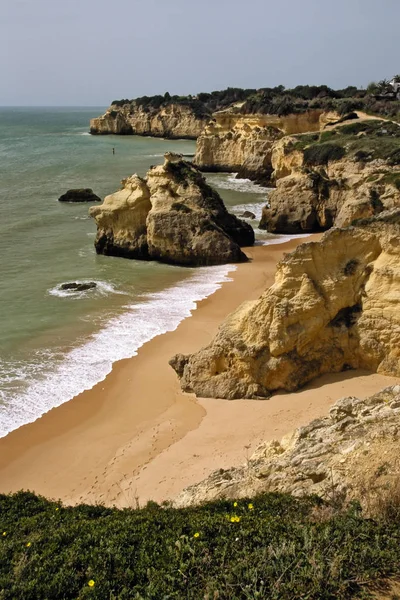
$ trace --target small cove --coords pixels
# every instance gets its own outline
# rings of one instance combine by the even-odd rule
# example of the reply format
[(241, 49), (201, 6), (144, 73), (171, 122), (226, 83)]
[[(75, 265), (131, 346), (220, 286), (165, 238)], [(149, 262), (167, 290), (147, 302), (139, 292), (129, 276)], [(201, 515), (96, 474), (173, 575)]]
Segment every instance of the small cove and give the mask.
[[(182, 268), (150, 262), (133, 261), (96, 255), (93, 244), (96, 229), (93, 221), (87, 217), (89, 204), (60, 204), (57, 198), (69, 188), (90, 186), (101, 198), (119, 188), (121, 179), (135, 172), (143, 176), (152, 164), (162, 164), (164, 151), (170, 150), (187, 155), (194, 155), (195, 142), (184, 140), (168, 140), (130, 136), (87, 136), (89, 119), (103, 112), (103, 107), (88, 108), (0, 108), (0, 254), (1, 258), (0, 305), (0, 436), (36, 418), (104, 378), (115, 360), (132, 356), (143, 343), (159, 333), (172, 329), (195, 308), (195, 302), (209, 295), (228, 277), (229, 266), (196, 269)], [(238, 214), (247, 208), (258, 217), (268, 191), (245, 180), (236, 180), (232, 174), (211, 174), (207, 180), (219, 190), (229, 210)], [(97, 289), (77, 294), (59, 293), (59, 285), (69, 281), (96, 281)], [(259, 238), (264, 241), (279, 237), (259, 232)]]

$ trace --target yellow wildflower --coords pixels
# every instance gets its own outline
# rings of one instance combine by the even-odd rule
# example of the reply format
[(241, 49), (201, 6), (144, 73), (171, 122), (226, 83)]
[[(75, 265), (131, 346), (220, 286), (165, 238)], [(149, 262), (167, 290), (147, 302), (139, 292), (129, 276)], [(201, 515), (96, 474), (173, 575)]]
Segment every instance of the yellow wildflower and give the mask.
[(195, 534), (194, 532), (194, 537), (197, 538), (201, 535), (199, 534), (201, 533), (197, 532)]
[(27, 542), (26, 544), (26, 548), (27, 546), (28, 548), (31, 546), (31, 542)]
[(233, 515), (230, 519), (230, 520), (232, 523), (236, 522), (240, 522), (240, 517), (235, 515)]
[(95, 582), (92, 578), (90, 581), (89, 579), (88, 586), (90, 587), (94, 587), (95, 583)]
[(7, 535), (7, 532), (5, 531), (3, 531), (2, 535), (5, 536)]
[(252, 509), (254, 508), (252, 503), (249, 503), (248, 505), (248, 509), (250, 510), (254, 510)]
[(54, 510), (58, 511), (59, 509), (59, 507), (55, 507), (57, 508)]
[(235, 507), (239, 506), (237, 505), (239, 504), (235, 501), (233, 505)]

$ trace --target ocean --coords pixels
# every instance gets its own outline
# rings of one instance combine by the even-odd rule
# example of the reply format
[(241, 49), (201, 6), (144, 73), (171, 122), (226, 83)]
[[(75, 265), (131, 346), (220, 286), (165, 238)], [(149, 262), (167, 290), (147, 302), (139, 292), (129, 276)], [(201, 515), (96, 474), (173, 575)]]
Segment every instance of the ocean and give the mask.
[[(90, 186), (101, 198), (119, 189), (121, 179), (135, 173), (144, 175), (150, 166), (163, 163), (163, 154), (168, 150), (190, 156), (195, 153), (195, 142), (184, 140), (175, 141), (131, 136), (92, 136), (88, 134), (89, 119), (104, 112), (105, 107), (61, 108), (0, 108), (0, 437), (38, 417), (100, 381), (111, 371), (113, 362), (135, 355), (139, 347), (158, 334), (172, 330), (195, 308), (196, 302), (210, 295), (227, 279), (232, 265), (195, 269), (96, 255), (94, 245), (96, 230), (94, 221), (88, 217), (89, 204), (66, 204), (58, 202), (58, 197), (70, 188)], [(249, 209), (259, 218), (269, 190), (229, 174), (212, 174), (207, 177), (210, 184), (217, 188), (229, 210), (237, 214)], [(84, 292), (66, 292), (59, 288), (64, 282), (96, 281), (97, 288)], [(258, 243), (280, 242), (289, 239), (256, 230)]]

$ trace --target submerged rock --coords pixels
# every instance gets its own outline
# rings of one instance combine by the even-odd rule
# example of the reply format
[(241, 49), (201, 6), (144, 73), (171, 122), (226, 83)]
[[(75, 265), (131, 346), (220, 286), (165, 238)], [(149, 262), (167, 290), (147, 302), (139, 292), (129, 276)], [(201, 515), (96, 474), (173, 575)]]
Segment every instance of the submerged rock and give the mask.
[(98, 229), (95, 245), (98, 253), (109, 254), (138, 259), (152, 259), (173, 264), (190, 266), (211, 265), (246, 261), (247, 257), (239, 248), (254, 244), (254, 232), (250, 225), (228, 213), (218, 193), (210, 187), (200, 173), (191, 163), (184, 161), (181, 155), (166, 153), (164, 165), (151, 168), (144, 180), (135, 175), (122, 182), (122, 189), (106, 198), (103, 205), (90, 208), (90, 215), (95, 218)]
[(96, 288), (97, 286), (96, 282), (69, 282), (60, 285), (60, 289), (62, 290), (79, 291), (85, 291), (87, 290)]
[(203, 397), (236, 398), (268, 397), (273, 391), (281, 389), (293, 391), (322, 374), (353, 368), (362, 368), (388, 375), (400, 376), (400, 313), (398, 309), (400, 298), (400, 208), (359, 223), (346, 229), (333, 229), (325, 234), (321, 241), (303, 244), (279, 263), (274, 284), (256, 301), (244, 303), (222, 323), (216, 336), (210, 345), (189, 356), (176, 355), (170, 362), (180, 378), (183, 390)]
[(88, 188), (84, 188), (80, 189), (73, 189), (69, 190), (57, 199), (61, 202), (101, 202), (101, 198), (94, 193), (92, 189)]
[(256, 219), (256, 215), (250, 211), (245, 210), (240, 216), (241, 218), (252, 219), (252, 220)]

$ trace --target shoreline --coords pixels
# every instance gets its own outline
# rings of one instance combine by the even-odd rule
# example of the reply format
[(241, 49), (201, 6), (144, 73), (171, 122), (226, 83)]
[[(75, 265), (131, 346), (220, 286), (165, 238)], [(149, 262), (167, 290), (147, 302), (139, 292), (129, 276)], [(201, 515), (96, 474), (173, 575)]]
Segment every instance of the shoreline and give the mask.
[[(209, 296), (197, 303), (197, 308), (172, 331), (156, 336), (141, 347), (136, 356), (116, 362), (106, 379), (62, 405), (53, 409), (34, 422), (23, 426), (0, 439), (0, 492), (5, 493), (25, 489), (71, 504), (83, 502), (132, 507), (149, 499), (160, 501), (173, 498), (185, 487), (204, 478), (215, 469), (242, 463), (260, 441), (280, 437), (313, 418), (323, 415), (339, 397), (347, 395), (365, 396), (396, 382), (395, 378), (361, 372), (349, 372), (324, 376), (300, 391), (290, 394), (279, 394), (266, 401), (242, 400), (237, 401), (198, 399), (181, 391), (178, 380), (168, 361), (176, 352), (191, 353), (210, 342), (223, 318), (244, 301), (256, 299), (274, 281), (276, 262), (305, 240), (295, 239), (283, 244), (253, 247), (245, 250), (253, 262), (235, 266), (228, 274), (231, 279)], [(308, 241), (319, 238), (314, 235)]]

